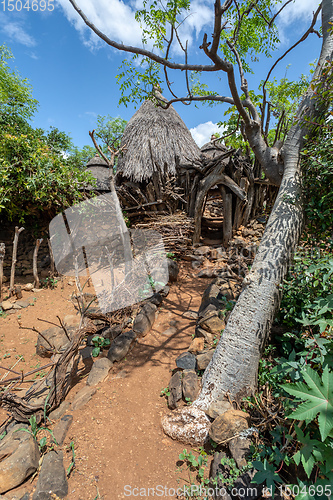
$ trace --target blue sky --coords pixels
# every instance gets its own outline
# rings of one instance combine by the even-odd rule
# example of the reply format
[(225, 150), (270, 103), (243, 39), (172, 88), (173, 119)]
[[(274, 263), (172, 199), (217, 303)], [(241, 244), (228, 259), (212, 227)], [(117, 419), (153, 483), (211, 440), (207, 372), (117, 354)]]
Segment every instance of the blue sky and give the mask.
[[(52, 125), (70, 134), (78, 148), (91, 143), (88, 132), (95, 127), (97, 114), (116, 116), (129, 120), (135, 111), (134, 105), (117, 107), (121, 92), (114, 78), (125, 55), (107, 46), (104, 42), (99, 40), (84, 26), (68, 0), (59, 0), (54, 2), (53, 12), (7, 10), (7, 4), (0, 3), (0, 42), (5, 43), (12, 49), (15, 59), (11, 65), (17, 68), (22, 76), (28, 78), (33, 88), (33, 96), (41, 103), (33, 121), (34, 126), (47, 129)], [(98, 27), (110, 37), (131, 45), (140, 44), (140, 30), (134, 19), (135, 6), (140, 5), (140, 0), (122, 2), (118, 0), (76, 0), (79, 6)], [(254, 67), (256, 74), (248, 76), (249, 88), (256, 90), (260, 81), (264, 78), (273, 61), (301, 36), (310, 24), (313, 12), (319, 4), (319, 0), (295, 0), (283, 12), (280, 22), (282, 44), (280, 52), (275, 52), (273, 59), (267, 60), (263, 56)], [(178, 102), (175, 107), (199, 144), (205, 143), (216, 128), (216, 123), (222, 119), (226, 106), (185, 106)], [(204, 57), (199, 48), (204, 30), (211, 34), (212, 9), (213, 1), (205, 0), (194, 0), (192, 13), (184, 27), (182, 35), (189, 40), (189, 62), (196, 62)], [(313, 34), (279, 64), (274, 74), (277, 78), (283, 77), (289, 63), (288, 78), (293, 79), (309, 71), (309, 64), (319, 56), (321, 41)], [(229, 95), (224, 73), (215, 85), (216, 90), (223, 95)]]

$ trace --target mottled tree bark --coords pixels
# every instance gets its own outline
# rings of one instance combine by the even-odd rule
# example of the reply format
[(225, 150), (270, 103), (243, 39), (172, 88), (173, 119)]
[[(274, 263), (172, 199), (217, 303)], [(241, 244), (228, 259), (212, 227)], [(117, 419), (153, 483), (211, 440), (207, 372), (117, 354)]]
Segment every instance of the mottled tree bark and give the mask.
[[(302, 199), (300, 161), (300, 152), (304, 144), (305, 136), (311, 132), (311, 125), (322, 112), (325, 104), (310, 86), (299, 108), (295, 122), (288, 134), (280, 154), (283, 159), (283, 176), (278, 196), (272, 211), (251, 270), (244, 282), (244, 288), (230, 317), (220, 342), (209, 365), (204, 374), (202, 391), (194, 405), (205, 410), (213, 401), (227, 393), (236, 398), (254, 391), (257, 387), (258, 363), (275, 314), (280, 304), (280, 286), (285, 276), (289, 262), (298, 242), (302, 224)], [(333, 61), (333, 36), (327, 32), (333, 20), (333, 0), (324, 0), (322, 10), (323, 42), (321, 54), (313, 79), (314, 83), (323, 77), (322, 72), (325, 61)]]

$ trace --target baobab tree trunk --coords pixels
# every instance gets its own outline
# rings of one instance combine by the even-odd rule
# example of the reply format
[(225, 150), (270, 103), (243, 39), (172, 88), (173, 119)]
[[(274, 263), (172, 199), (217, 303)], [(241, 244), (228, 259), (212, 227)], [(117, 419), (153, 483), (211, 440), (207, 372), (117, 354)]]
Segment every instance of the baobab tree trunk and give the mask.
[[(258, 364), (276, 312), (280, 304), (281, 294), (281, 284), (286, 274), (290, 260), (300, 237), (303, 217), (300, 160), (300, 154), (306, 135), (311, 133), (311, 123), (315, 122), (328, 105), (314, 90), (319, 80), (324, 78), (328, 85), (332, 84), (332, 70), (323, 72), (325, 62), (331, 63), (333, 54), (333, 37), (328, 31), (333, 19), (333, 0), (324, 0), (322, 12), (323, 40), (321, 55), (310, 87), (298, 110), (295, 123), (288, 133), (285, 143), (280, 152), (284, 165), (284, 172), (277, 199), (272, 211), (251, 270), (244, 280), (244, 288), (233, 310), (213, 357), (204, 374), (201, 393), (193, 404), (195, 415), (187, 408), (177, 411), (174, 417), (170, 415), (163, 418), (162, 423), (165, 432), (175, 438), (195, 444), (203, 440), (204, 412), (213, 402), (227, 394), (236, 399), (254, 392), (257, 387)], [(198, 441), (193, 440), (196, 419), (198, 423)], [(208, 432), (209, 424), (208, 419), (205, 426)]]

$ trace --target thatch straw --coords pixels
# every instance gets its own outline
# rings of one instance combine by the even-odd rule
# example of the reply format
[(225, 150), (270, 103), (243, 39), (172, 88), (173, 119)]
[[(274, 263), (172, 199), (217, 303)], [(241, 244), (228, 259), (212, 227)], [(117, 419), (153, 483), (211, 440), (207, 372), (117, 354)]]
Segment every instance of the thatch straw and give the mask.
[(176, 174), (176, 157), (178, 156), (181, 163), (187, 160), (200, 160), (200, 150), (183, 121), (172, 106), (167, 109), (157, 106), (152, 101), (146, 100), (126, 125), (121, 144), (126, 147), (124, 155), (118, 159), (117, 174), (118, 178), (125, 177), (133, 181), (140, 182), (149, 179), (159, 167), (164, 173), (164, 168), (170, 174)]
[(101, 158), (96, 152), (96, 155), (88, 161), (85, 171), (91, 173), (96, 180), (96, 186), (87, 185), (85, 188), (88, 191), (110, 191), (110, 174), (108, 165), (103, 158)]

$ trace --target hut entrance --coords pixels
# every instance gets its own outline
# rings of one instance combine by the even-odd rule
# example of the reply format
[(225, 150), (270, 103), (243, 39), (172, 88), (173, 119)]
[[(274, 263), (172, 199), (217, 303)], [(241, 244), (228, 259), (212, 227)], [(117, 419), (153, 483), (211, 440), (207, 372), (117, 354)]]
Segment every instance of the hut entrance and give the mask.
[[(214, 142), (211, 142), (202, 147), (202, 157), (201, 162), (184, 163), (179, 165), (180, 179), (180, 184), (184, 189), (186, 197), (188, 215), (194, 218), (195, 226), (193, 237), (193, 244), (200, 243), (201, 239), (208, 244), (222, 244), (226, 247), (233, 234), (242, 225), (246, 225), (250, 217), (257, 216), (258, 210), (262, 214), (264, 207), (268, 208), (274, 201), (278, 190), (275, 186), (270, 186), (266, 180), (261, 179), (260, 168), (258, 175), (257, 165), (253, 167), (251, 161), (236, 150), (227, 148)], [(255, 173), (259, 176), (255, 178)]]

